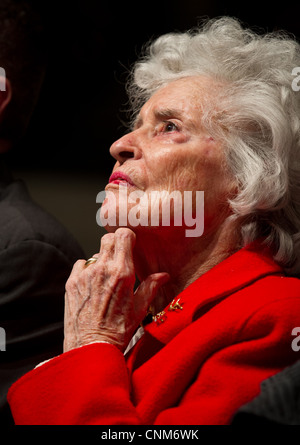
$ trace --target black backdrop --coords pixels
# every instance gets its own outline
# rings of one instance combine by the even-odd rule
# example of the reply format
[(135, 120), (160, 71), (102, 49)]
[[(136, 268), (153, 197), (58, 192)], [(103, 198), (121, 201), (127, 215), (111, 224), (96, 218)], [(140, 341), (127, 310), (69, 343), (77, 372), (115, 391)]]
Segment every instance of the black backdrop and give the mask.
[(121, 110), (126, 108), (125, 80), (127, 70), (136, 59), (144, 43), (166, 32), (183, 31), (195, 26), (200, 18), (210, 18), (227, 15), (240, 19), (248, 26), (267, 31), (284, 30), (299, 38), (300, 1), (291, 2), (241, 1), (237, 3), (227, 0), (149, 0), (145, 1), (61, 0), (30, 0), (35, 2), (43, 15), (47, 26), (50, 45), (50, 61), (42, 91), (24, 142), (8, 154), (8, 161), (18, 177), (26, 182), (34, 199), (59, 219), (77, 238), (89, 256), (97, 251), (100, 238), (105, 231), (97, 226), (95, 216), (99, 206), (95, 203), (97, 193), (104, 188), (114, 162), (108, 151), (111, 143), (124, 133), (122, 121), (125, 117)]
[(108, 153), (109, 146), (124, 130), (120, 121), (125, 117), (120, 111), (126, 104), (124, 85), (126, 71), (135, 60), (143, 44), (151, 38), (173, 30), (183, 31), (196, 25), (198, 18), (225, 15), (237, 17), (252, 27), (260, 27), (268, 31), (283, 29), (299, 37), (300, 2), (278, 2), (248, 1), (235, 4), (229, 1), (207, 0), (174, 0), (120, 1), (86, 0), (68, 1), (44, 0), (37, 3), (44, 15), (48, 25), (51, 48), (50, 62), (40, 100), (28, 131), (26, 148), (12, 154), (15, 167), (24, 167), (30, 166), (57, 169), (96, 169), (105, 173), (113, 164)]

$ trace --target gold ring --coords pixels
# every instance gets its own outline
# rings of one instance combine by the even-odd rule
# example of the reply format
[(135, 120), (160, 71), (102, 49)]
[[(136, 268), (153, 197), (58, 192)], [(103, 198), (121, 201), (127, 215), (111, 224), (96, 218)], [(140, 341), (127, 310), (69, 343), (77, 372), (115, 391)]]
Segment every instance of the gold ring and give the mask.
[(86, 261), (84, 266), (86, 267), (93, 263), (97, 261), (97, 258), (93, 257), (90, 258)]

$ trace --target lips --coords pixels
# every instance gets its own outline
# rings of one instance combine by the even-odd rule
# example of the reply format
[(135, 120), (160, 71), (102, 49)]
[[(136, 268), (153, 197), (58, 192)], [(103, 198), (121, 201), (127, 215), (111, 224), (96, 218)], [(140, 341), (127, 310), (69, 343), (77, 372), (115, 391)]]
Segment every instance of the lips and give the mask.
[(118, 184), (129, 185), (134, 186), (134, 184), (128, 175), (124, 174), (126, 173), (116, 171), (110, 176), (109, 180), (109, 184)]

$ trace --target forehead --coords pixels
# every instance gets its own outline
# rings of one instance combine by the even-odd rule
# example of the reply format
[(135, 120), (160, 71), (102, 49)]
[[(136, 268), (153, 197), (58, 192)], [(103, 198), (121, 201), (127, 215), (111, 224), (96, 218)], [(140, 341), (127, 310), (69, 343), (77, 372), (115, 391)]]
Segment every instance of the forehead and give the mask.
[(202, 108), (203, 97), (209, 90), (212, 84), (211, 80), (203, 76), (191, 76), (172, 81), (168, 84), (160, 88), (143, 106), (137, 118), (136, 123), (137, 124), (145, 119), (152, 114), (157, 115), (158, 111), (171, 110), (176, 110), (192, 118), (195, 115), (199, 116), (199, 112)]

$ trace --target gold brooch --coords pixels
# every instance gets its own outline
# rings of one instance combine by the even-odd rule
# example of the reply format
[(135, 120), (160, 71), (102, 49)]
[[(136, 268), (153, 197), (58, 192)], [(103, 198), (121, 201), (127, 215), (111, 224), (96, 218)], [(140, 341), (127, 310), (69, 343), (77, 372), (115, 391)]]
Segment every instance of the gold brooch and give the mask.
[(165, 311), (162, 311), (158, 313), (157, 314), (152, 316), (153, 321), (159, 325), (160, 324), (164, 322), (166, 318), (165, 313)]
[[(164, 310), (154, 315), (152, 315), (152, 320), (158, 325), (159, 325), (164, 322), (167, 318), (166, 312)], [(183, 309), (182, 305), (179, 303), (180, 299), (180, 298), (176, 299), (173, 299), (168, 309), (168, 311), (172, 311), (181, 310)]]
[(181, 310), (184, 308), (179, 304), (180, 298), (176, 299), (178, 300), (174, 299), (173, 300), (170, 305), (168, 309), (170, 311)]

